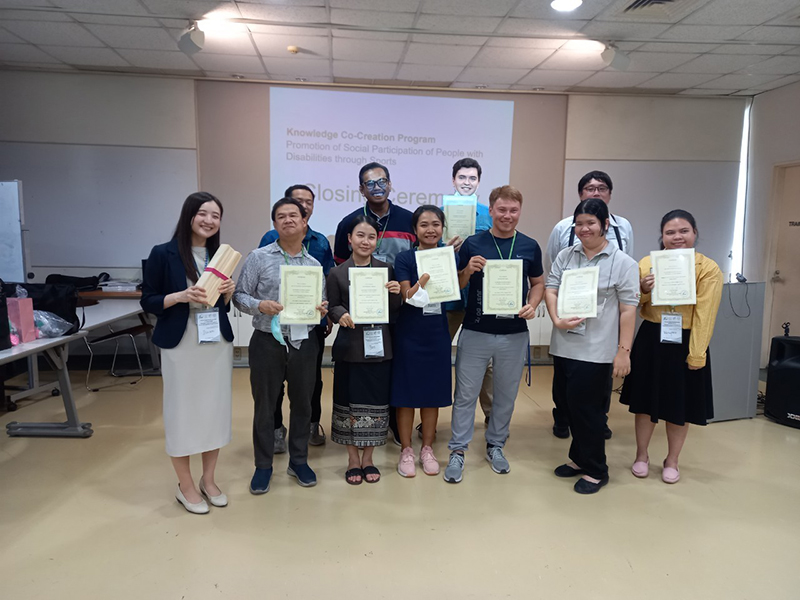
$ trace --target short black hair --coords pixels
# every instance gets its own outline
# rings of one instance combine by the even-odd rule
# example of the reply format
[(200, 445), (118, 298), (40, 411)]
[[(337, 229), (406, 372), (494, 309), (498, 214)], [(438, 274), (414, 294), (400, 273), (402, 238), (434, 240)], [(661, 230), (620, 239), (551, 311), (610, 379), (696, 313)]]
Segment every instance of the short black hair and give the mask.
[(362, 180), (364, 173), (370, 170), (379, 168), (384, 170), (387, 180), (391, 181), (390, 174), (388, 168), (381, 164), (377, 162), (371, 162), (363, 166), (362, 166), (359, 172), (359, 187), (364, 184)]
[(311, 193), (312, 197), (312, 201), (315, 200), (315, 195), (312, 189), (306, 185), (302, 184), (296, 184), (287, 188), (284, 193), (284, 197), (288, 198), (292, 198), (292, 192), (296, 190), (305, 190)]
[(453, 180), (455, 178), (458, 171), (463, 168), (473, 168), (477, 169), (478, 177), (479, 182), (482, 174), (482, 169), (479, 163), (475, 159), (471, 158), (462, 158), (453, 165), (452, 175)]
[(275, 222), (277, 209), (281, 207), (289, 204), (297, 207), (299, 210), (302, 218), (307, 218), (307, 212), (300, 202), (295, 199), (287, 197), (284, 197), (273, 205), (271, 212), (271, 218), (273, 222)]
[(348, 234), (352, 234), (353, 231), (358, 224), (365, 223), (374, 228), (377, 234), (380, 235), (380, 227), (375, 219), (367, 215), (363, 214), (359, 214), (350, 221), (347, 232)]
[(601, 181), (607, 185), (610, 192), (613, 191), (613, 184), (609, 175), (605, 172), (595, 170), (597, 171), (591, 171), (587, 173), (579, 180), (578, 187), (578, 193), (581, 194), (585, 186), (593, 179)]
[(588, 199), (581, 201), (575, 209), (573, 217), (573, 224), (574, 224), (578, 215), (585, 214), (596, 216), (600, 222), (604, 232), (607, 231), (607, 222), (609, 218), (609, 213), (607, 204), (602, 200), (598, 198), (588, 198)]
[(435, 205), (422, 205), (416, 209), (412, 215), (411, 224), (412, 233), (416, 234), (416, 230), (418, 222), (424, 212), (433, 212), (441, 222), (443, 227), (445, 226), (445, 216), (443, 210), (439, 207)]
[(697, 232), (697, 227), (695, 217), (689, 212), (682, 209), (675, 209), (665, 214), (661, 221), (659, 232), (659, 243), (660, 249), (664, 249), (663, 239), (662, 241), (663, 230), (666, 224), (670, 221), (678, 218), (686, 220), (692, 227), (696, 234)]

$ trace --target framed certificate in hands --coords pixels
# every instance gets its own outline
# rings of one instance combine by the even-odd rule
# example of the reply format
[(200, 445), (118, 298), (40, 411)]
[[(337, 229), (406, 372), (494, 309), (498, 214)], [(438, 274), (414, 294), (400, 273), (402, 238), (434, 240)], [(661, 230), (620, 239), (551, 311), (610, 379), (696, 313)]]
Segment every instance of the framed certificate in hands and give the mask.
[(454, 250), (452, 246), (445, 246), (440, 248), (418, 251), (415, 254), (418, 276), (421, 277), (425, 272), (431, 276), (425, 287), (431, 303), (436, 303), (459, 300), (461, 296)]
[(599, 272), (599, 267), (594, 266), (563, 271), (557, 299), (557, 314), (560, 319), (579, 318), (597, 318), (597, 307)]
[(389, 303), (387, 286), (388, 280), (388, 268), (382, 267), (352, 267), (348, 269), (349, 279), (349, 288), (350, 308), (349, 312), (354, 324), (380, 324), (389, 322)]
[(690, 305), (696, 304), (696, 283), (695, 252), (693, 248), (686, 249), (682, 248), (650, 252), (654, 278), (654, 285), (651, 295), (651, 305), (656, 306), (667, 306)]
[(444, 237), (446, 241), (457, 235), (463, 239), (475, 234), (476, 224), (477, 196), (465, 196), (445, 195), (443, 198), (443, 209), (445, 216), (445, 232)]
[(320, 323), (321, 317), (318, 307), (322, 302), (322, 295), (324, 276), (321, 266), (303, 266), (281, 265), (280, 304), (284, 307), (280, 315), (281, 325), (298, 324), (316, 325)]
[(523, 303), (522, 299), (523, 291), (524, 261), (520, 259), (503, 260), (499, 259), (489, 259), (483, 269), (482, 308), (483, 314), (492, 315), (517, 315), (522, 309)]

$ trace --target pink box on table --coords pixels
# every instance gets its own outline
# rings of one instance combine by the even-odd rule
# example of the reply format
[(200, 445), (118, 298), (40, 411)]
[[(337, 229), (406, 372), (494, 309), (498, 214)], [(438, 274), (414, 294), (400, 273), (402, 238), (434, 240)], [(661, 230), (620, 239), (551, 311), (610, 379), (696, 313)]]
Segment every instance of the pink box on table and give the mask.
[(7, 298), (8, 315), (9, 319), (16, 330), (22, 343), (33, 341), (37, 339), (34, 317), (33, 306), (33, 300), (30, 298)]

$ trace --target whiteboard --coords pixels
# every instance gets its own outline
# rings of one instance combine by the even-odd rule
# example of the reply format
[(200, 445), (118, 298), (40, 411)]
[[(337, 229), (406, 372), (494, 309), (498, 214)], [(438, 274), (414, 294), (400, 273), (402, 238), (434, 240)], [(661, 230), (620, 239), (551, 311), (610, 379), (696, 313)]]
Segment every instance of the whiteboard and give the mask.
[(0, 179), (19, 179), (25, 182), (26, 247), (32, 267), (141, 267), (141, 258), (146, 258), (152, 246), (170, 240), (185, 197), (197, 190), (197, 152), (189, 149), (0, 142)]
[(24, 251), (22, 228), (23, 224), (21, 200), (22, 187), (19, 181), (0, 182), (0, 279), (9, 282), (25, 282), (25, 274)]

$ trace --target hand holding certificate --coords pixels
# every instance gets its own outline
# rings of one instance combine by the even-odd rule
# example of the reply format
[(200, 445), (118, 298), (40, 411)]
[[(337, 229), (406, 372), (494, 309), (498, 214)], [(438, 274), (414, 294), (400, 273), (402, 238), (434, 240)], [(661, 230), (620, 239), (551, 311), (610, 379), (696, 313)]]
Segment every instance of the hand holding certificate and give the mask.
[(318, 325), (322, 317), (318, 307), (322, 304), (323, 276), (322, 266), (301, 266), (281, 265), (281, 278), (280, 297), (283, 308), (280, 319), (281, 325), (296, 324)]
[(366, 268), (352, 267), (348, 269), (349, 279), (350, 316), (354, 324), (377, 324), (389, 322), (388, 275), (388, 269), (384, 267), (370, 267)]
[(482, 306), (483, 314), (492, 315), (517, 315), (522, 310), (523, 302), (523, 269), (524, 261), (520, 259), (509, 259), (505, 260), (491, 259), (485, 261), (482, 296), (483, 302)]
[(581, 318), (597, 318), (597, 307), (599, 268), (595, 266), (563, 271), (557, 299), (557, 314), (560, 319)]
[(651, 305), (656, 306), (665, 306), (692, 305), (696, 304), (695, 249), (680, 248), (667, 250), (651, 252), (651, 260), (654, 277), (654, 285), (651, 295)]
[(460, 237), (463, 240), (475, 233), (476, 225), (477, 196), (459, 196), (447, 195), (443, 197), (443, 207), (446, 225), (444, 238), (448, 240), (456, 236)]
[(454, 250), (452, 246), (445, 246), (440, 248), (418, 251), (415, 254), (418, 274), (420, 278), (426, 273), (430, 276), (430, 280), (426, 283), (425, 287), (431, 303), (436, 303), (459, 300), (461, 296)]

